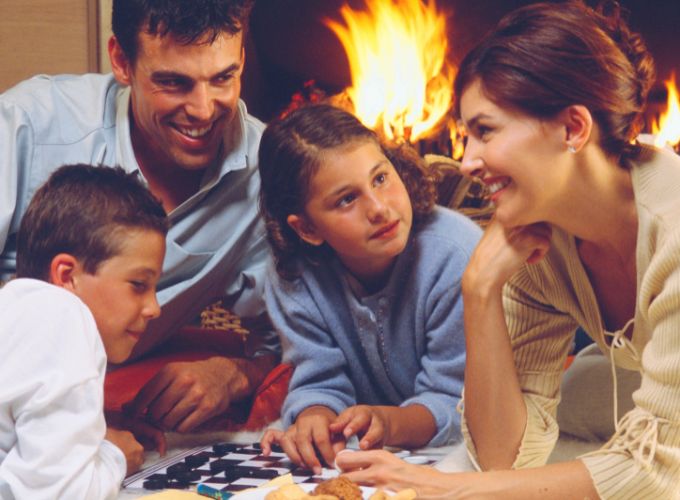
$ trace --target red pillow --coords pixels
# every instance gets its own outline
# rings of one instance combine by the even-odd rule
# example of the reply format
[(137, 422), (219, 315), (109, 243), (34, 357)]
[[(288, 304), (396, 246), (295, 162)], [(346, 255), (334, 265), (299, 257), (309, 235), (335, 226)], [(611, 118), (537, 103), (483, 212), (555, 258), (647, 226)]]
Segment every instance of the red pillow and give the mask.
[[(132, 401), (141, 388), (169, 362), (202, 360), (218, 355), (242, 356), (244, 339), (241, 335), (221, 330), (210, 330), (193, 327), (185, 328), (175, 339), (160, 351), (148, 357), (115, 368), (107, 373), (104, 387), (105, 411), (120, 411), (125, 403)], [(223, 431), (258, 430), (280, 417), (280, 410), (287, 393), (292, 369), (290, 365), (282, 364), (275, 367), (267, 376), (251, 398), (234, 404), (223, 414), (212, 419), (202, 426), (200, 430), (218, 430)]]

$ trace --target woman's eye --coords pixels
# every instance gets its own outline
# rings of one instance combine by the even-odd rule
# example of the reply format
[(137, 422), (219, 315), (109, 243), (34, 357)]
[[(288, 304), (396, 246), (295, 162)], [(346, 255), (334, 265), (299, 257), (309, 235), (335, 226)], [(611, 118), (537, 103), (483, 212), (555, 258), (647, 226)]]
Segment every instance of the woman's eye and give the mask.
[(486, 138), (492, 131), (493, 130), (489, 127), (485, 126), (478, 126), (477, 129), (477, 136), (482, 140)]

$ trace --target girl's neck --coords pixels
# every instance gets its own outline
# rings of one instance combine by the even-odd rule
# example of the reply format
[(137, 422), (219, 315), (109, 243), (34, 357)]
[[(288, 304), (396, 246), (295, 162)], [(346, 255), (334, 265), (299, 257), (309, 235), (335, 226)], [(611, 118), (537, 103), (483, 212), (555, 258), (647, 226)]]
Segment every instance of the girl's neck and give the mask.
[(350, 280), (354, 281), (353, 285), (360, 285), (351, 287), (357, 295), (367, 296), (372, 295), (380, 291), (387, 285), (393, 270), (397, 257), (394, 257), (384, 265), (379, 265), (372, 267), (369, 265), (357, 266), (356, 263), (348, 263), (340, 260), (347, 273)]

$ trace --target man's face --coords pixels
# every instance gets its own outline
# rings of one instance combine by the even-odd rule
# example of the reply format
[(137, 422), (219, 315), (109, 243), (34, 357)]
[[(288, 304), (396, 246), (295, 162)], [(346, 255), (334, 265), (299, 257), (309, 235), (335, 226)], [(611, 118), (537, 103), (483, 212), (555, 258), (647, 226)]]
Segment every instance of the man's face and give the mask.
[(131, 87), (131, 135), (136, 157), (144, 170), (178, 168), (188, 170), (200, 170), (209, 167), (220, 158), (226, 129), (235, 119), (240, 92), (240, 81), (244, 60), (241, 32), (235, 35), (223, 33), (210, 45), (203, 40), (187, 45), (181, 44), (171, 36), (150, 35), (142, 31), (139, 35), (139, 47), (136, 61), (130, 65), (124, 57), (118, 68), (114, 62), (114, 72), (118, 81)]

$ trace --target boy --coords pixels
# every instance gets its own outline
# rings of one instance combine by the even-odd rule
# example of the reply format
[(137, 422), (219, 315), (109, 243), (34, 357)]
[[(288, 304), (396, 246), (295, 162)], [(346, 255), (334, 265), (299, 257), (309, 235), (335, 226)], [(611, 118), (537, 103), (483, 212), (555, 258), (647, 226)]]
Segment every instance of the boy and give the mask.
[(259, 180), (255, 158), (264, 125), (249, 113), (240, 97), (248, 16), (253, 0), (163, 0), (112, 0), (112, 36), (108, 46), (114, 75), (64, 75), (35, 77), (0, 95), (0, 281), (15, 273), (15, 239), (18, 223), (34, 192), (57, 167), (65, 163), (88, 163), (94, 160), (103, 165), (118, 165), (145, 178), (152, 193), (161, 200), (173, 223), (167, 234), (167, 253), (157, 295), (164, 314), (150, 324), (146, 335), (138, 342), (131, 357), (136, 358), (157, 348), (209, 305), (221, 299), (226, 308), (240, 316), (249, 330), (246, 358), (221, 355), (198, 361), (168, 363), (146, 384), (131, 408), (166, 429), (188, 432), (228, 409), (231, 404), (251, 397), (278, 360), (278, 338), (267, 322), (262, 289), (268, 253), (265, 230), (257, 208)]
[(164, 259), (167, 222), (162, 206), (135, 177), (117, 168), (71, 165), (56, 170), (34, 196), (21, 223), (17, 238), (17, 278), (0, 290), (0, 341), (4, 352), (0, 370), (0, 498), (116, 498), (123, 477), (142, 464), (142, 448), (129, 432), (106, 429), (103, 408), (103, 384), (107, 359), (115, 364), (126, 360), (150, 319), (157, 317), (160, 311), (155, 292)]

